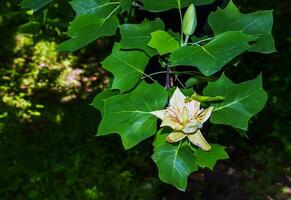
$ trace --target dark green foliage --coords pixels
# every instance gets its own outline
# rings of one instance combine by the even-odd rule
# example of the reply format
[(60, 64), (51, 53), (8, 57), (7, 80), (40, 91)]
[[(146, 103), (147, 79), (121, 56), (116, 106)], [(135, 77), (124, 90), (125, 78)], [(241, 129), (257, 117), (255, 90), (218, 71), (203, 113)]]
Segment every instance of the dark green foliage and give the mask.
[[(151, 159), (151, 144), (148, 140), (126, 153), (118, 137), (114, 136), (96, 138), (96, 121), (100, 120), (99, 113), (89, 106), (94, 96), (100, 89), (108, 84), (107, 74), (100, 70), (98, 62), (110, 52), (106, 52), (112, 44), (105, 40), (98, 43), (99, 47), (94, 44), (87, 49), (76, 54), (59, 54), (53, 51), (56, 46), (55, 40), (60, 32), (65, 30), (65, 24), (73, 18), (72, 13), (64, 17), (64, 13), (72, 12), (68, 5), (63, 5), (65, 1), (53, 1), (67, 10), (49, 9), (47, 22), (39, 27), (33, 37), (22, 35), (16, 32), (20, 26), (35, 17), (35, 23), (42, 23), (43, 11), (47, 8), (54, 8), (55, 4), (49, 4), (37, 11), (38, 17), (29, 15), (24, 11), (19, 11), (19, 0), (12, 4), (6, 1), (0, 3), (0, 131), (0, 199), (46, 199), (50, 200), (61, 199), (99, 200), (108, 199), (256, 199), (287, 199), (290, 192), (290, 164), (291, 146), (291, 127), (290, 116), (291, 110), (290, 81), (291, 77), (290, 62), (291, 45), (290, 38), (291, 34), (289, 23), (291, 15), (291, 4), (287, 1), (278, 2), (274, 1), (245, 0), (240, 2), (242, 10), (249, 12), (259, 9), (275, 9), (275, 29), (274, 33), (278, 52), (268, 56), (256, 54), (245, 54), (238, 66), (243, 70), (238, 70), (234, 67), (228, 67), (226, 74), (236, 83), (257, 77), (261, 72), (264, 80), (263, 88), (267, 90), (269, 98), (267, 105), (257, 117), (252, 119), (249, 127), (248, 140), (243, 140), (233, 128), (215, 126), (207, 127), (209, 140), (226, 146), (231, 160), (218, 163), (213, 172), (206, 169), (189, 177), (187, 191), (183, 194), (173, 187), (163, 184), (157, 179), (157, 172)], [(65, 79), (71, 74), (73, 79)]]

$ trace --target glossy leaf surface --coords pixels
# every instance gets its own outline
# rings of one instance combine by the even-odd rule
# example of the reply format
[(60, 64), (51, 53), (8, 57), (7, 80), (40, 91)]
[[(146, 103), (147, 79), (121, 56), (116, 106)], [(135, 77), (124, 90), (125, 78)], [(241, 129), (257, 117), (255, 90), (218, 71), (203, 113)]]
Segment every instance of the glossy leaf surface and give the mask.
[(113, 84), (112, 85), (112, 89), (117, 89), (121, 91), (122, 93), (129, 90), (134, 87), (137, 82), (144, 73), (144, 70), (149, 60), (149, 58), (144, 52), (135, 50), (129, 51), (123, 51), (118, 48), (121, 46), (117, 43), (114, 47), (111, 54), (102, 62), (103, 68), (107, 70), (113, 74), (114, 76)]
[(207, 76), (211, 75), (220, 70), (220, 69), (234, 58), (250, 48), (249, 42), (256, 39), (252, 36), (247, 35), (240, 32), (233, 31), (231, 32), (226, 32), (221, 34), (217, 36), (211, 41), (205, 45), (199, 46), (194, 45), (190, 46), (182, 47), (174, 51), (171, 57), (171, 65), (174, 66), (184, 65), (196, 67), (205, 75)]
[(245, 82), (238, 84), (234, 83), (230, 80), (223, 74), (216, 82), (208, 83), (208, 86), (203, 90), (204, 95), (213, 96), (222, 96), (226, 99), (221, 103), (213, 104), (215, 107), (210, 119), (211, 123), (229, 125), (236, 128), (247, 130), (249, 120), (263, 108), (267, 100), (267, 93), (263, 90), (262, 85), (262, 79), (260, 75), (256, 79)]
[(129, 93), (115, 96), (105, 100), (104, 107), (104, 114), (98, 130), (98, 135), (107, 135), (113, 133), (117, 133), (121, 136), (123, 145), (127, 149), (128, 149), (134, 146), (143, 140), (155, 134), (156, 132), (156, 128), (157, 118), (149, 113), (152, 111), (163, 109), (167, 101), (168, 96), (167, 93), (163, 87), (157, 83), (152, 84), (148, 84), (143, 81), (136, 89)]
[(166, 143), (159, 145), (155, 148), (154, 155), (153, 153), (152, 158), (157, 165), (159, 172), (159, 176), (162, 181), (173, 185), (180, 190), (185, 191), (187, 184), (188, 176), (193, 172), (198, 170), (198, 166), (196, 162), (196, 159), (193, 153), (188, 146), (184, 145), (174, 145)]
[(76, 17), (74, 21), (70, 24), (67, 34), (72, 38), (60, 44), (57, 49), (59, 51), (68, 51), (70, 52), (75, 51), (83, 47), (99, 38), (103, 36), (107, 36), (114, 35), (116, 30), (118, 26), (118, 20), (116, 16), (112, 16), (108, 19), (104, 18), (100, 18), (94, 15), (81, 15), (77, 17)]
[(157, 51), (151, 48), (147, 45), (151, 38), (151, 33), (157, 30), (162, 30), (164, 29), (164, 25), (162, 21), (159, 19), (157, 19), (153, 21), (145, 20), (139, 24), (126, 24), (120, 25), (121, 41), (120, 40), (121, 48), (126, 49), (139, 49), (143, 50), (148, 54), (151, 56), (157, 54)]
[(231, 0), (225, 9), (219, 9), (215, 12), (210, 14), (209, 19), (209, 24), (213, 31), (216, 36), (224, 32), (229, 31), (241, 31), (247, 34), (252, 35), (258, 38), (256, 42), (252, 47), (250, 51), (265, 53), (270, 53), (276, 51), (272, 34), (273, 20), (273, 16), (272, 11), (260, 11), (252, 13), (246, 14), (241, 13)]
[(168, 33), (166, 31), (158, 30), (159, 31), (152, 32), (151, 35), (152, 36), (150, 42), (149, 40), (148, 46), (155, 49), (159, 52), (160, 55), (164, 55), (165, 54), (170, 53), (179, 48), (179, 41), (178, 41)]

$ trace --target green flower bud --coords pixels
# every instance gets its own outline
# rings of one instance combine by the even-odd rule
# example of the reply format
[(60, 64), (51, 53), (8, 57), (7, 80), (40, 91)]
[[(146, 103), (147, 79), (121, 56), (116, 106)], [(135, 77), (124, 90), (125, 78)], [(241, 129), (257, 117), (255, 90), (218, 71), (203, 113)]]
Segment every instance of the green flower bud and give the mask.
[(185, 35), (189, 36), (193, 34), (196, 28), (197, 24), (197, 20), (195, 7), (192, 3), (187, 9), (184, 15), (182, 23), (182, 31)]

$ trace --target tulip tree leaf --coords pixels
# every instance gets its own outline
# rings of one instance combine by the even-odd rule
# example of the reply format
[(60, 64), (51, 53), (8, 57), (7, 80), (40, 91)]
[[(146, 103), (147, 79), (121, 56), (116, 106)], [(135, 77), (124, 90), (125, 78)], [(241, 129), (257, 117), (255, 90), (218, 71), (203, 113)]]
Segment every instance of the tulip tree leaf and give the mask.
[(152, 158), (157, 165), (159, 173), (159, 176), (162, 181), (173, 185), (180, 190), (185, 191), (187, 184), (187, 180), (189, 175), (193, 172), (198, 170), (198, 166), (194, 154), (187, 145), (176, 145), (166, 143), (160, 144), (155, 148)]
[(204, 95), (213, 96), (222, 96), (226, 99), (221, 103), (214, 104), (214, 110), (211, 116), (210, 121), (215, 124), (223, 124), (233, 126), (231, 127), (247, 130), (249, 120), (263, 108), (267, 100), (267, 93), (263, 90), (262, 85), (262, 77), (258, 76), (256, 79), (245, 82), (238, 84), (234, 83), (230, 80), (223, 74), (216, 82), (208, 83), (208, 86), (203, 90)]
[(158, 146), (159, 146), (166, 143), (166, 137), (172, 132), (168, 132), (168, 133), (164, 131), (164, 128), (162, 128), (156, 133), (155, 138), (153, 144), (155, 150)]
[(202, 149), (198, 148), (197, 148), (195, 152), (195, 157), (196, 155), (198, 165), (203, 168), (207, 167), (208, 168), (212, 170), (218, 160), (222, 160), (229, 159), (229, 157), (227, 153), (224, 149), (225, 147), (222, 146), (217, 144), (211, 144), (211, 149), (208, 151), (203, 151)]
[(147, 45), (151, 38), (151, 33), (157, 30), (163, 30), (164, 26), (163, 22), (159, 19), (153, 21), (145, 20), (139, 24), (126, 24), (120, 25), (121, 41), (120, 40), (121, 48), (124, 49), (140, 49), (145, 51), (148, 55), (152, 56), (158, 53), (157, 52), (157, 51), (153, 49), (148, 46)]
[(215, 12), (210, 14), (209, 18), (208, 18), (210, 26), (214, 32), (215, 35), (218, 35), (224, 32), (229, 31), (242, 31), (246, 34), (252, 35), (258, 37), (257, 41), (250, 50), (251, 51), (259, 52), (264, 53), (270, 53), (276, 51), (273, 38), (271, 33), (273, 25), (273, 16), (272, 11), (260, 11), (252, 13), (246, 14), (241, 13), (231, 0), (225, 9), (219, 9)]
[(163, 109), (166, 104), (168, 96), (167, 93), (163, 87), (157, 83), (149, 84), (142, 82), (136, 89), (129, 93), (121, 95), (114, 96), (104, 101), (104, 112), (102, 120), (99, 126), (98, 133), (99, 136), (103, 135), (107, 135), (113, 133), (117, 133), (121, 136), (123, 145), (125, 149), (129, 149), (145, 139), (155, 134), (157, 127), (157, 118), (149, 113), (152, 111)]
[(106, 18), (118, 5), (119, 7), (120, 2), (114, 1), (115, 2), (111, 2), (108, 0), (85, 0), (87, 1), (81, 0), (73, 0), (73, 1), (69, 3), (71, 4), (77, 16), (84, 14), (93, 14), (97, 16), (103, 18), (101, 17)]
[(104, 100), (118, 94), (119, 92), (115, 90), (107, 89), (105, 90), (104, 90), (95, 96), (92, 103), (91, 104), (93, 107), (101, 112), (102, 115), (103, 113)]
[(230, 32), (226, 32), (221, 34), (217, 36), (211, 41), (205, 45), (201, 46), (188, 46), (182, 47), (174, 51), (171, 57), (172, 66), (184, 65), (196, 67), (205, 75), (207, 76), (211, 75), (220, 70), (220, 69), (234, 58), (250, 48), (251, 46), (247, 43), (256, 39), (252, 36), (247, 35), (241, 32), (235, 31)]
[(31, 9), (35, 11), (36, 11), (45, 6), (54, 0), (23, 0), (20, 4), (21, 7), (24, 8)]
[(198, 6), (199, 5), (204, 5), (209, 4), (214, 2), (216, 0), (158, 0), (160, 1), (154, 0), (141, 0), (141, 1), (143, 5), (143, 9), (153, 12), (157, 12), (166, 11), (172, 9), (178, 9), (179, 7), (179, 1), (180, 3), (180, 7), (182, 8), (188, 6), (192, 3), (193, 3)]
[(157, 30), (159, 31), (152, 32), (151, 35), (152, 36), (150, 42), (149, 40), (148, 46), (149, 46), (155, 49), (159, 52), (160, 55), (164, 55), (165, 54), (170, 53), (179, 48), (179, 42), (167, 32), (162, 30)]
[(60, 44), (57, 49), (59, 51), (71, 51), (69, 52), (75, 51), (83, 47), (99, 38), (103, 36), (107, 36), (114, 35), (118, 26), (118, 20), (116, 16), (114, 16), (114, 15), (107, 19), (105, 18), (100, 18), (94, 15), (81, 15), (77, 17), (76, 17), (72, 23), (70, 25), (67, 34), (72, 38)]
[(114, 79), (112, 85), (112, 89), (117, 89), (121, 91), (122, 93), (127, 91), (133, 88), (140, 78), (144, 73), (145, 68), (149, 60), (149, 58), (144, 52), (135, 50), (127, 51), (123, 51), (119, 49), (120, 45), (119, 44), (115, 44), (111, 54), (102, 62), (103, 68), (107, 70), (113, 74), (114, 75)]

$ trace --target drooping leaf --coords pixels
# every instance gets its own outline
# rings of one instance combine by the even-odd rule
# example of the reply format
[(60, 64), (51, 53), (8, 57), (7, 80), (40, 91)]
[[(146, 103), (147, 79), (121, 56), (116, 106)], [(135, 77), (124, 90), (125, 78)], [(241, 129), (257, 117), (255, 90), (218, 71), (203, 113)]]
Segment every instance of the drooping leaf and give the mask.
[(45, 6), (54, 0), (23, 0), (20, 4), (20, 5), (22, 8), (31, 9), (35, 11), (36, 11)]
[(118, 94), (119, 92), (115, 90), (107, 89), (105, 90), (104, 90), (95, 96), (92, 103), (91, 104), (94, 108), (100, 111), (103, 116), (103, 112), (104, 100)]
[(229, 31), (242, 31), (246, 34), (252, 35), (258, 38), (256, 42), (250, 50), (251, 51), (259, 52), (264, 53), (270, 53), (276, 51), (272, 35), (273, 17), (272, 11), (260, 11), (252, 13), (246, 14), (241, 13), (231, 0), (228, 5), (225, 9), (219, 9), (215, 12), (210, 14), (209, 19), (208, 17), (210, 26), (214, 32), (215, 35), (218, 35), (224, 32)]
[(163, 109), (167, 101), (168, 96), (167, 93), (163, 87), (157, 83), (149, 84), (142, 82), (136, 89), (129, 93), (112, 97), (104, 101), (104, 114), (98, 130), (98, 135), (107, 135), (113, 133), (117, 133), (121, 136), (123, 145), (126, 150), (134, 146), (143, 140), (155, 134), (157, 127), (157, 118), (149, 113), (152, 111)]
[[(160, 1), (154, 0), (141, 0), (141, 1), (143, 5), (143, 9), (154, 12), (159, 12), (166, 11), (172, 9), (178, 9), (179, 7), (182, 8), (188, 6), (192, 3), (197, 6), (200, 5), (204, 5), (209, 4), (214, 2), (216, 0), (158, 0)], [(180, 3), (180, 7), (179, 5)]]
[(216, 82), (208, 83), (208, 86), (204, 89), (203, 94), (211, 96), (222, 96), (226, 99), (221, 103), (214, 104), (215, 107), (210, 119), (211, 123), (229, 125), (236, 128), (247, 130), (249, 120), (263, 108), (267, 100), (267, 93), (263, 90), (262, 85), (262, 79), (260, 75), (256, 79), (245, 82), (238, 84), (234, 83), (230, 80), (223, 74)]
[(84, 14), (92, 14), (97, 16), (101, 18), (106, 18), (116, 7), (120, 5), (120, 2), (116, 1), (110, 2), (112, 1), (106, 0), (85, 0), (87, 1), (81, 0), (73, 0), (73, 1), (69, 3), (71, 4), (77, 16)]
[(226, 148), (222, 146), (217, 144), (211, 144), (211, 148), (210, 151), (203, 151), (202, 149), (198, 148), (196, 149), (195, 154), (195, 155), (197, 159), (197, 163), (200, 167), (204, 168), (206, 167), (212, 170), (218, 160), (230, 159), (227, 153), (224, 149)]
[(187, 186), (187, 180), (189, 175), (194, 172), (198, 170), (198, 166), (196, 162), (196, 159), (193, 153), (188, 146), (184, 145), (176, 145), (165, 143), (164, 144), (160, 144), (156, 147), (152, 158), (157, 165), (159, 173), (159, 176), (162, 181), (173, 185), (180, 190), (185, 191)]
[(150, 58), (143, 52), (138, 50), (124, 51), (120, 50), (120, 46), (117, 42), (114, 47), (111, 54), (102, 62), (103, 68), (110, 72), (114, 75), (114, 79), (112, 85), (112, 89), (119, 89), (122, 93), (127, 91), (133, 88), (140, 78), (144, 73), (145, 68)]
[(124, 49), (139, 49), (143, 50), (148, 54), (151, 56), (157, 54), (157, 51), (153, 49), (148, 46), (147, 45), (151, 38), (151, 33), (157, 30), (162, 30), (164, 29), (164, 25), (162, 21), (163, 20), (157, 19), (153, 21), (145, 20), (139, 24), (126, 24), (120, 25), (121, 41), (120, 40), (121, 48)]
[(70, 25), (67, 34), (72, 38), (60, 44), (57, 49), (59, 51), (71, 51), (69, 52), (75, 51), (83, 47), (99, 38), (103, 36), (107, 36), (114, 35), (116, 30), (118, 26), (118, 20), (116, 16), (114, 15), (107, 19), (108, 18), (100, 18), (94, 15), (81, 15), (77, 17), (76, 17), (72, 23)]
[(151, 35), (152, 36), (148, 44), (149, 47), (156, 49), (159, 53), (161, 55), (165, 55), (163, 54), (171, 53), (175, 50), (179, 48), (179, 42), (173, 37), (168, 33), (166, 31), (158, 30), (159, 31), (152, 32)]
[(235, 31), (226, 32), (217, 36), (211, 41), (205, 45), (201, 46), (188, 46), (182, 47), (174, 51), (171, 57), (171, 62), (172, 66), (184, 65), (196, 67), (201, 71), (204, 75), (209, 76), (220, 70), (220, 69), (234, 58), (251, 47), (251, 46), (247, 43), (256, 39), (252, 36), (247, 35), (241, 32)]

